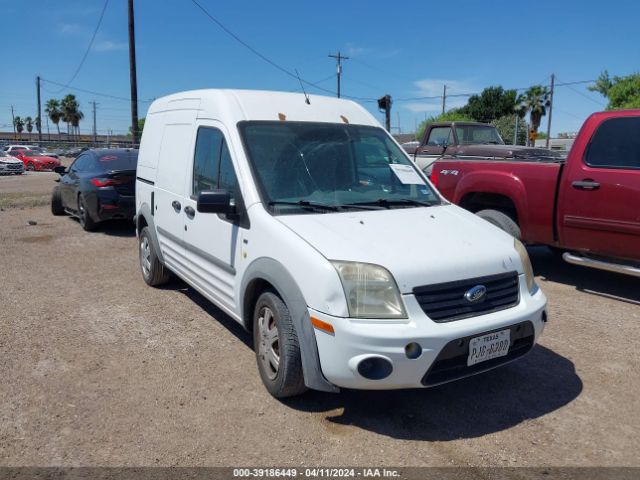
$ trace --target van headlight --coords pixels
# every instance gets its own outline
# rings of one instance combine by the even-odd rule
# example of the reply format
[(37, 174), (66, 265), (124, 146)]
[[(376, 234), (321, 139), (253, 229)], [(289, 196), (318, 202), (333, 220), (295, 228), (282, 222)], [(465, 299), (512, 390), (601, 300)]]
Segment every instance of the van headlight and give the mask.
[(525, 246), (519, 240), (514, 238), (514, 247), (518, 253), (520, 257), (521, 262), (523, 266), (527, 287), (529, 292), (533, 295), (538, 289), (538, 287), (534, 280), (534, 275), (532, 265), (527, 251)]
[(341, 261), (331, 261), (338, 273), (342, 283), (347, 302), (350, 318), (407, 318), (398, 287), (392, 275), (384, 267), (373, 264)]

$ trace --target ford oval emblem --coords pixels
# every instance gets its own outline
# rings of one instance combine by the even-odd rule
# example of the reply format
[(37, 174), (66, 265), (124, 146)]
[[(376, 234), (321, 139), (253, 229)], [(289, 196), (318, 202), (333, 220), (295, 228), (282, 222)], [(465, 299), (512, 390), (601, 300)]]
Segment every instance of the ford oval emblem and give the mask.
[(467, 291), (464, 295), (465, 300), (470, 303), (476, 303), (481, 301), (485, 299), (487, 290), (484, 285), (476, 285)]

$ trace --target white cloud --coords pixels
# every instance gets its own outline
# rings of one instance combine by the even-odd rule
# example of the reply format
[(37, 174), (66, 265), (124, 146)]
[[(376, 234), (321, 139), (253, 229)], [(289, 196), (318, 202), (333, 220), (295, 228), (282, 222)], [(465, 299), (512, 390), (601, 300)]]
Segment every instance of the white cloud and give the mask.
[(372, 52), (374, 50), (368, 47), (364, 47), (351, 43), (346, 43), (345, 55), (352, 57), (362, 56)]
[[(448, 110), (464, 106), (467, 102), (468, 97), (456, 97), (457, 94), (474, 93), (477, 89), (472, 82), (464, 80), (436, 79), (427, 78), (413, 82), (417, 89), (412, 92), (411, 97), (417, 97), (415, 101), (404, 104), (404, 108), (415, 113), (440, 113), (442, 110), (442, 97), (445, 84), (447, 87), (447, 98), (445, 108)], [(435, 98), (425, 98), (420, 101), (420, 97), (437, 97)]]
[(108, 52), (112, 51), (123, 50), (127, 48), (129, 44), (122, 42), (114, 42), (110, 40), (104, 40), (94, 44), (93, 49), (97, 52)]
[(74, 35), (81, 34), (85, 33), (85, 29), (81, 25), (72, 23), (65, 23), (58, 26), (58, 33), (65, 35)]

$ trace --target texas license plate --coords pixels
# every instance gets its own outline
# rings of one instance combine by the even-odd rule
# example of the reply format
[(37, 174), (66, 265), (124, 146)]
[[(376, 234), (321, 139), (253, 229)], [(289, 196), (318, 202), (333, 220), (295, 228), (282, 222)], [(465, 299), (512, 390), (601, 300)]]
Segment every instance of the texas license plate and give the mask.
[(466, 365), (471, 366), (481, 362), (507, 355), (510, 344), (510, 329), (495, 332), (472, 338), (469, 343), (469, 354)]

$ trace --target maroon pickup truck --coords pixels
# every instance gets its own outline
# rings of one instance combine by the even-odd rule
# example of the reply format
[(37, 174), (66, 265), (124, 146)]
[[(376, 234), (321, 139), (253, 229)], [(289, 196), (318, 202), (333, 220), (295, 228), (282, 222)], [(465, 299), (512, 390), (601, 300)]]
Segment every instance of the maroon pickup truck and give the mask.
[(588, 118), (582, 127), (566, 159), (533, 160), (442, 157), (435, 162), (431, 178), (443, 195), (451, 201), (471, 211), (529, 244), (543, 244), (565, 251), (563, 258), (570, 263), (633, 275), (640, 277), (640, 110), (597, 112)]

